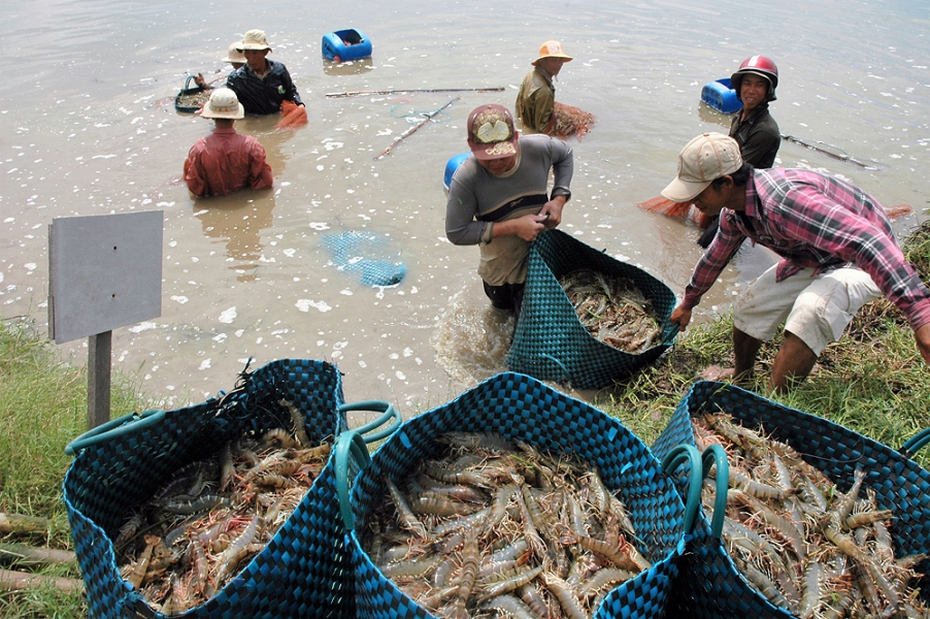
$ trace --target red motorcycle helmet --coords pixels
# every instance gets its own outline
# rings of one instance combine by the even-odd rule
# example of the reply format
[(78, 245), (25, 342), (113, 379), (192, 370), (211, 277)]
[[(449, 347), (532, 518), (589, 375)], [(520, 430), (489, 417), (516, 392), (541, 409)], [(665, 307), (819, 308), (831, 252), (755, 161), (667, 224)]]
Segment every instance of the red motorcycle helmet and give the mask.
[(738, 99), (741, 101), (740, 92), (740, 88), (743, 76), (750, 73), (758, 75), (766, 79), (769, 83), (769, 87), (767, 100), (772, 101), (776, 100), (775, 90), (778, 84), (778, 69), (774, 62), (768, 57), (756, 55), (748, 58), (743, 61), (738, 69), (731, 77), (731, 86), (735, 91)]

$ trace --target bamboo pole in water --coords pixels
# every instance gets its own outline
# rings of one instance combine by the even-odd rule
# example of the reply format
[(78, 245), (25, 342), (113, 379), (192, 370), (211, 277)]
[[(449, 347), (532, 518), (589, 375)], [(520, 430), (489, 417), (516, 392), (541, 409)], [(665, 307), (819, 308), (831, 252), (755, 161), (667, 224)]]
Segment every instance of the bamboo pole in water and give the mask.
[(412, 134), (453, 103), (461, 98), (456, 96), (443, 106), (425, 116), (424, 120), (409, 129), (396, 138), (393, 143), (383, 150), (380, 154), (375, 157), (376, 161), (387, 155), (397, 144), (408, 137)]
[(449, 92), (497, 92), (504, 91), (505, 87), (488, 87), (486, 88), (460, 88), (438, 89), (398, 89), (376, 90), (354, 91), (339, 92), (327, 93), (325, 96), (329, 98), (338, 98), (360, 96), (393, 94), (406, 93), (426, 93)]

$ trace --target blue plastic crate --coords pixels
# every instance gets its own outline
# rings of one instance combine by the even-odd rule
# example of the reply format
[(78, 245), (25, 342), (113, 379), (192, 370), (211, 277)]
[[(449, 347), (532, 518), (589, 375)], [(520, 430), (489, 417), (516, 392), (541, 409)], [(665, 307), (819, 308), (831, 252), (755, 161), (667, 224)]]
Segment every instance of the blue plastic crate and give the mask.
[(707, 84), (702, 88), (701, 99), (705, 104), (722, 113), (727, 114), (731, 114), (742, 109), (742, 103), (737, 97), (737, 93), (731, 86), (731, 82), (730, 78), (722, 78)]
[(326, 34), (322, 40), (322, 53), (325, 58), (338, 62), (360, 59), (370, 57), (372, 53), (372, 45), (370, 40), (360, 31), (356, 29), (345, 29)]

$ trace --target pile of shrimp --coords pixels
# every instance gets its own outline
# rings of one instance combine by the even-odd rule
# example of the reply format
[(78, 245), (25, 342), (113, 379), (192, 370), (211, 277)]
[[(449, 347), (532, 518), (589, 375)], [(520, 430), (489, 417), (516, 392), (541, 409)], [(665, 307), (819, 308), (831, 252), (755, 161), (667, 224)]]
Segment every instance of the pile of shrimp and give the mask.
[[(699, 450), (715, 442), (726, 450), (729, 463), (729, 486), (723, 536), (728, 552), (741, 573), (768, 601), (803, 619), (838, 619), (844, 617), (927, 618), (930, 612), (912, 585), (920, 575), (913, 568), (928, 556), (921, 554), (895, 558), (889, 527), (893, 520), (891, 511), (878, 509), (872, 489), (862, 487), (865, 474), (857, 467), (851, 489), (844, 493), (818, 469), (805, 462), (790, 446), (742, 426), (725, 414), (709, 414), (691, 419)], [(703, 494), (706, 512), (713, 513), (714, 491), (707, 488)]]
[(552, 114), (546, 130), (547, 135), (563, 139), (574, 136), (580, 141), (594, 126), (596, 119), (594, 115), (579, 108), (561, 103), (555, 102)]
[(661, 330), (652, 304), (629, 278), (612, 277), (591, 269), (580, 269), (566, 274), (559, 280), (585, 329), (598, 340), (620, 350), (633, 354), (640, 354), (661, 341)]
[(178, 614), (200, 605), (214, 595), (259, 553), (296, 508), (328, 461), (330, 444), (310, 446), (300, 412), (289, 401), (281, 400), (279, 405), (288, 410), (294, 423), (294, 432), (278, 428), (257, 437), (242, 437), (230, 442), (210, 458), (180, 468), (168, 483), (134, 513), (120, 529), (115, 545), (120, 573), (127, 582), (140, 592), (153, 609), (166, 615)]
[(413, 600), (434, 614), (452, 619), (499, 617), (577, 619), (590, 617), (608, 592), (651, 566), (632, 542), (636, 533), (621, 501), (605, 487), (595, 468), (573, 457), (544, 454), (522, 441), (510, 441), (495, 433), (446, 433), (436, 439), (446, 450), (443, 456), (419, 462), (404, 481), (395, 483), (387, 474), (383, 479), (388, 497), (373, 509), (361, 541), (372, 562)]

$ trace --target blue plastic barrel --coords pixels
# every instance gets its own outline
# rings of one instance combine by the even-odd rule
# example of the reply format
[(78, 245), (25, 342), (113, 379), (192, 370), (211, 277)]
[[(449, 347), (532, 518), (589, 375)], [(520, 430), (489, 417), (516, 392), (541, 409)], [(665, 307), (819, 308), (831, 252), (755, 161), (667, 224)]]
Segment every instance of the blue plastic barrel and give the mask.
[(322, 53), (325, 58), (336, 62), (340, 62), (370, 57), (372, 53), (372, 45), (370, 40), (360, 31), (356, 29), (346, 29), (333, 32), (324, 36), (322, 40)]
[(448, 190), (450, 187), (452, 178), (455, 172), (458, 168), (471, 154), (470, 151), (455, 155), (449, 159), (445, 167), (443, 182), (444, 187)]
[(737, 97), (736, 92), (731, 86), (731, 82), (730, 78), (723, 78), (706, 84), (702, 89), (701, 96), (701, 100), (709, 106), (716, 110), (725, 114), (731, 114), (741, 109), (742, 105), (741, 101)]

